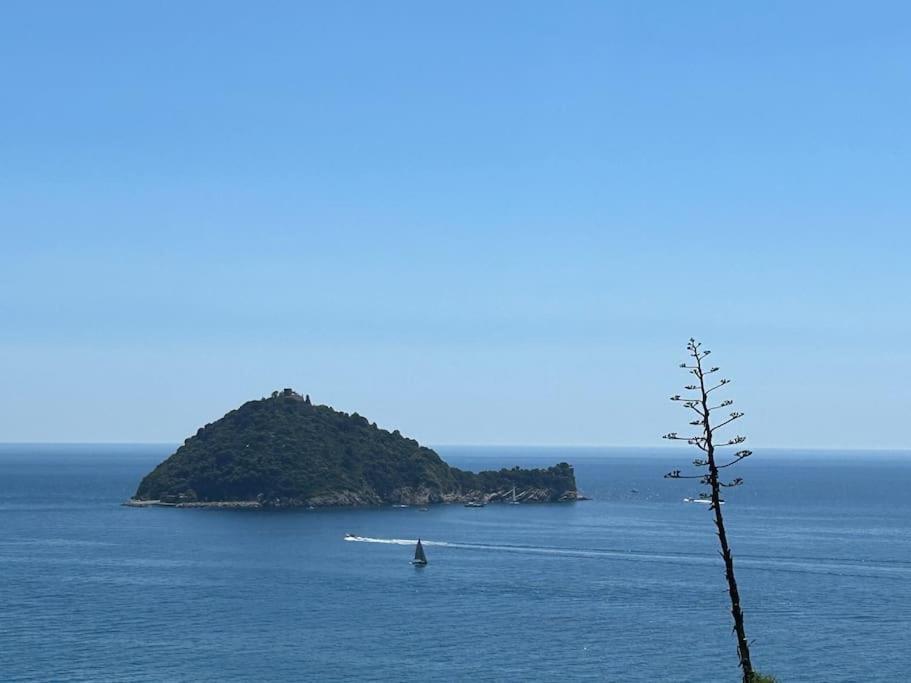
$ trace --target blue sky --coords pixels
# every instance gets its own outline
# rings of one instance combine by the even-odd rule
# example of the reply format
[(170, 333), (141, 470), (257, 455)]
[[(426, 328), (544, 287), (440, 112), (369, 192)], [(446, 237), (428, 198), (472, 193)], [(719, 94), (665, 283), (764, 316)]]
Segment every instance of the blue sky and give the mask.
[(911, 386), (911, 148), (911, 10), (905, 2), (449, 3), (12, 2), (4, 4), (0, 50), (0, 441), (178, 441), (240, 403), (288, 385), (429, 443), (661, 445), (659, 434), (684, 427), (686, 417), (665, 399), (687, 381), (676, 368), (689, 335), (702, 337), (729, 376), (751, 443), (769, 446), (906, 448)]

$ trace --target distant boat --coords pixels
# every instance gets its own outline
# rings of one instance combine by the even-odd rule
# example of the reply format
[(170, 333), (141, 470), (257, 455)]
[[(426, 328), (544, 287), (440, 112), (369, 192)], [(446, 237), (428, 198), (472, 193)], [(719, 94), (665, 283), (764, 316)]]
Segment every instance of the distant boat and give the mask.
[(483, 502), (473, 501), (471, 501), (464, 504), (464, 507), (471, 508), (479, 508), (483, 507), (487, 504)]
[(509, 504), (514, 505), (518, 505), (521, 503), (517, 500), (516, 495), (516, 487), (514, 486), (512, 490), (512, 498)]
[(395, 504), (391, 506), (394, 508), (406, 508), (410, 507), (406, 504)]
[[(683, 502), (703, 504), (709, 505), (713, 502), (708, 498), (684, 498)], [(725, 500), (720, 500), (719, 503), (721, 504), (725, 504)]]
[(420, 538), (419, 540), (418, 538), (415, 550), (414, 558), (411, 562), (412, 565), (420, 567), (426, 566), (428, 563)]

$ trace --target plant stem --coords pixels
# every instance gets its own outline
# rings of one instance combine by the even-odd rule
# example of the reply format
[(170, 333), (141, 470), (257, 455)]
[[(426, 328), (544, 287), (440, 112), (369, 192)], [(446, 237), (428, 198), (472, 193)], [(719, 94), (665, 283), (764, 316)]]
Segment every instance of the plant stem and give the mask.
[(744, 618), (740, 603), (740, 598), (734, 572), (733, 558), (728, 544), (721, 506), (719, 477), (714, 455), (714, 447), (709, 417), (710, 413), (704, 376), (698, 351), (693, 352), (697, 366), (696, 373), (699, 379), (704, 423), (705, 447), (707, 454), (712, 503), (722, 556), (724, 560), (732, 613), (738, 644), (738, 653), (743, 674), (743, 683), (752, 683), (753, 672), (748, 643), (745, 632)]

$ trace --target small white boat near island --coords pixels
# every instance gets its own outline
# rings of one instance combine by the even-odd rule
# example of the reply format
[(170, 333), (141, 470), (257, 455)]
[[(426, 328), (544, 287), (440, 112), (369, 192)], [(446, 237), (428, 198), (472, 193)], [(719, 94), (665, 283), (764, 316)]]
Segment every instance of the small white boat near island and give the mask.
[[(709, 505), (713, 502), (708, 498), (694, 498), (684, 497), (683, 502), (689, 503), (693, 503)], [(725, 500), (720, 500), (719, 503), (721, 504), (725, 504)]]

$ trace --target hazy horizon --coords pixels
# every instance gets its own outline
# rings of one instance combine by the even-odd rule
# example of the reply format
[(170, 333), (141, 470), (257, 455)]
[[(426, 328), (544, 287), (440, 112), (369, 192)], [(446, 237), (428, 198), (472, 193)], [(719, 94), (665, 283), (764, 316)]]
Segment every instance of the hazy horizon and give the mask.
[[(504, 450), (547, 451), (557, 449), (566, 449), (576, 451), (600, 451), (599, 456), (605, 451), (643, 451), (664, 455), (677, 453), (682, 455), (685, 462), (693, 453), (684, 446), (662, 445), (653, 446), (643, 445), (588, 444), (547, 444), (491, 443), (483, 444), (461, 443), (421, 443), (430, 449), (480, 449), (494, 451), (498, 456), (502, 456)], [(780, 455), (823, 454), (834, 455), (849, 454), (886, 455), (890, 454), (911, 456), (911, 449), (889, 448), (842, 448), (830, 447), (804, 448), (774, 445), (752, 447), (757, 455)], [(0, 447), (34, 446), (113, 447), (121, 446), (178, 447), (183, 443), (183, 439), (172, 441), (110, 441), (78, 442), (57, 441), (31, 442), (0, 441)]]

